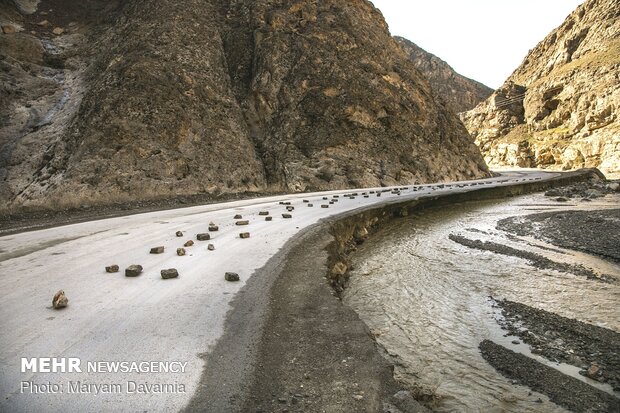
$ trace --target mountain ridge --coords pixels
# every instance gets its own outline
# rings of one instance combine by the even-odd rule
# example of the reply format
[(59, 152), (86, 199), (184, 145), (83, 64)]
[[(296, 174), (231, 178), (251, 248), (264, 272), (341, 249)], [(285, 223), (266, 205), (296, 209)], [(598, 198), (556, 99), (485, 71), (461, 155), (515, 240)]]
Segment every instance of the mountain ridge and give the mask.
[(508, 166), (537, 167), (566, 170), (587, 167), (597, 167), (607, 174), (620, 175), (620, 121), (618, 109), (620, 105), (620, 83), (617, 76), (620, 71), (620, 6), (616, 0), (587, 0), (571, 13), (562, 24), (542, 40), (524, 59), (522, 63), (493, 95), (471, 111), (461, 114), (461, 118), (491, 166)]
[(396, 40), (403, 49), (418, 70), (424, 74), (429, 80), (431, 86), (439, 96), (445, 100), (447, 105), (454, 113), (458, 113), (470, 110), (487, 98), (493, 93), (493, 89), (477, 81), (462, 75), (455, 71), (447, 62), (435, 55), (423, 49), (413, 42), (403, 37), (395, 36)]
[[(488, 176), (488, 169), (458, 118), (448, 111), (391, 37), (381, 13), (366, 0), (344, 1), (251, 1), (247, 0), (174, 2), (147, 0), (140, 2), (88, 0), (78, 16), (67, 0), (43, 0), (35, 13), (23, 16), (22, 32), (0, 35), (0, 51), (12, 59), (6, 59), (3, 74), (16, 89), (6, 96), (10, 102), (3, 115), (8, 120), (0, 129), (0, 153), (7, 161), (0, 168), (0, 198), (11, 204), (80, 202), (104, 203), (119, 200), (174, 196), (188, 194), (319, 190), (462, 179)], [(37, 57), (25, 65), (6, 43), (31, 44), (37, 47)], [(49, 90), (43, 95), (36, 85), (44, 80)]]

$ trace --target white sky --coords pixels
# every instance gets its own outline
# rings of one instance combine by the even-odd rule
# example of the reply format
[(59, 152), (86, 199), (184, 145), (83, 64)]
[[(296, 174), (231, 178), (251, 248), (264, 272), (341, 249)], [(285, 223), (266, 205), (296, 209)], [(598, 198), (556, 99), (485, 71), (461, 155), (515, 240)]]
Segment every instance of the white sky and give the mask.
[(534, 48), (548, 33), (561, 24), (564, 20), (583, 0), (371, 0), (374, 5), (381, 10), (390, 28), (391, 33), (409, 39), (427, 51), (436, 55), (452, 66), (457, 72), (494, 88), (499, 87), (504, 81), (520, 64), (530, 49)]

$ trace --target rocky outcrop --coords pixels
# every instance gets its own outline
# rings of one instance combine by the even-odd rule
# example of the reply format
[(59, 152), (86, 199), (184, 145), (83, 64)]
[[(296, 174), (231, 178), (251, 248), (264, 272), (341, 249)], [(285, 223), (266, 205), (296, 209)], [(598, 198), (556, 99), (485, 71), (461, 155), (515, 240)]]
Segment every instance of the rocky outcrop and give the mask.
[[(174, 196), (184, 194), (259, 191), (300, 191), (482, 177), (489, 171), (459, 120), (432, 93), (429, 85), (390, 36), (381, 14), (367, 0), (343, 1), (191, 0), (184, 2), (144, 0), (121, 1), (88, 0), (79, 9), (62, 0), (43, 0), (33, 14), (18, 13), (26, 31), (0, 35), (3, 84), (11, 90), (3, 91), (2, 126), (0, 130), (0, 196), (8, 204), (62, 205)], [(61, 35), (52, 34), (55, 27), (64, 28)], [(20, 35), (20, 47), (10, 46)]]
[(530, 52), (521, 65), (491, 97), (471, 111), (460, 116), (481, 149), (489, 165), (551, 168), (564, 170), (585, 167), (597, 167), (606, 174), (620, 174), (620, 42), (620, 8), (616, 0), (588, 0), (567, 17), (564, 23), (550, 34)]
[(478, 104), (486, 99), (493, 93), (493, 89), (490, 88), (481, 83), (463, 76), (458, 73), (447, 63), (438, 57), (426, 51), (411, 41), (401, 37), (396, 36), (395, 39), (408, 56), (415, 66), (429, 81), (433, 91), (445, 101), (447, 106), (455, 113), (459, 113), (473, 109)]

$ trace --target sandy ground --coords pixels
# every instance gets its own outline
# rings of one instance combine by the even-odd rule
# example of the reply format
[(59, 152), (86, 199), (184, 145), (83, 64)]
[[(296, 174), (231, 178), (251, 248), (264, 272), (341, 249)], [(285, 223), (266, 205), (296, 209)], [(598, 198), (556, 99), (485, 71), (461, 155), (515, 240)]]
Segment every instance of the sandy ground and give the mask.
[[(88, 222), (0, 237), (0, 281), (1, 285), (0, 350), (0, 411), (49, 411), (62, 409), (72, 411), (176, 411), (186, 406), (197, 389), (204, 363), (203, 358), (222, 335), (225, 318), (231, 301), (257, 269), (261, 268), (288, 241), (301, 231), (323, 219), (364, 207), (409, 199), (431, 194), (463, 192), (499, 185), (509, 185), (529, 180), (552, 179), (560, 174), (538, 171), (508, 173), (487, 180), (489, 185), (447, 186), (443, 188), (430, 188), (429, 184), (419, 191), (403, 190), (401, 196), (387, 192), (381, 197), (359, 195), (353, 200), (342, 197), (328, 208), (321, 208), (322, 197), (353, 192), (346, 191), (273, 197), (155, 212)], [(84, 371), (80, 373), (22, 373), (19, 366), (21, 357), (79, 357), (84, 370), (87, 362), (110, 361), (178, 361), (186, 364), (183, 373), (108, 373)], [(52, 295), (62, 288), (70, 301), (68, 307), (61, 310), (51, 309)], [(162, 395), (152, 387), (143, 392), (131, 392), (128, 381), (149, 385), (166, 384), (168, 391)], [(219, 231), (212, 233), (212, 241), (196, 241), (196, 234), (206, 232), (210, 221), (219, 225)], [(90, 387), (80, 395), (70, 391), (77, 384), (120, 385), (120, 389)], [(144, 266), (144, 273), (136, 278), (124, 277), (123, 269), (132, 264)], [(179, 279), (162, 280), (159, 270), (173, 267), (179, 270)], [(187, 248), (188, 256), (178, 257), (174, 251), (190, 238), (196, 245)], [(285, 207), (277, 203), (288, 199), (295, 208), (290, 219), (284, 219)], [(224, 280), (225, 271), (239, 272), (241, 280), (233, 284)], [(113, 274), (104, 273), (104, 266), (118, 264), (122, 272)], [(250, 221), (248, 226), (235, 226), (235, 213)], [(161, 246), (167, 248), (163, 254), (149, 254), (150, 247)], [(267, 222), (258, 213), (262, 210), (268, 210), (274, 221)], [(239, 239), (239, 232), (251, 232), (250, 239)], [(215, 251), (207, 251), (207, 243), (215, 244)], [(315, 207), (309, 208), (301, 199), (308, 199)], [(175, 231), (184, 231), (183, 238), (176, 238)]]

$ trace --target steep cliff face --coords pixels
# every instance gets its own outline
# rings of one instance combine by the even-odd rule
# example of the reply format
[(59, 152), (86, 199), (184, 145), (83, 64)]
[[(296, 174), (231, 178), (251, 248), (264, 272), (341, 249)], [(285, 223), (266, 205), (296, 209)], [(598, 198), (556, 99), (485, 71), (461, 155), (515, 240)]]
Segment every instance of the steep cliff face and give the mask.
[[(75, 199), (108, 202), (122, 197), (141, 198), (180, 194), (278, 190), (297, 191), (392, 184), (485, 176), (487, 168), (460, 121), (432, 94), (428, 82), (415, 69), (390, 35), (381, 14), (367, 1), (260, 1), (240, 0), (218, 1), (192, 0), (184, 2), (145, 0), (123, 2), (87, 1), (81, 15), (67, 17), (74, 8), (68, 1), (42, 1), (34, 15), (22, 15), (24, 31), (2, 35), (4, 40), (17, 33), (37, 46), (42, 57), (26, 67), (8, 47), (0, 49), (14, 63), (2, 73), (15, 83), (15, 91), (9, 94), (0, 136), (3, 160), (0, 189), (3, 199), (16, 203), (62, 200), (68, 194)], [(50, 88), (44, 99), (47, 103), (33, 113), (32, 106), (42, 98), (32, 91), (34, 82), (51, 75)], [(50, 21), (47, 31), (39, 23), (44, 19)], [(13, 121), (23, 111), (25, 122)], [(57, 25), (61, 25), (64, 33), (54, 34)]]
[(504, 165), (566, 169), (585, 167), (597, 167), (607, 174), (620, 174), (620, 53), (620, 5), (617, 0), (588, 0), (574, 11), (561, 26), (550, 34), (530, 52), (521, 65), (491, 97), (470, 112), (462, 114), (463, 121), (481, 149), (490, 166)]
[(438, 57), (426, 51), (407, 39), (396, 36), (395, 39), (408, 56), (415, 66), (429, 81), (436, 94), (443, 98), (447, 105), (454, 113), (458, 113), (470, 110), (490, 96), (494, 91), (483, 84), (459, 74), (447, 63)]

